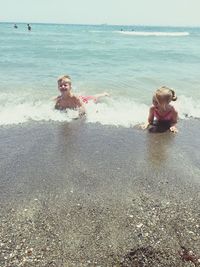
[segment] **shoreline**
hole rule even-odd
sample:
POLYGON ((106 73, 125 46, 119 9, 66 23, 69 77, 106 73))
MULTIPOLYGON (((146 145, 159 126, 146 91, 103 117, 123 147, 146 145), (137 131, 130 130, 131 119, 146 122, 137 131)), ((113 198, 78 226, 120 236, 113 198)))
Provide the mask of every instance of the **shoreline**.
POLYGON ((185 120, 180 122, 178 136, 170 133, 158 134, 150 134, 134 128, 126 128, 110 126, 103 126, 99 124, 87 124, 79 120, 71 123, 35 123, 18 126, 0 127, 0 144, 3 152, 1 156, 0 193, 0 200, 1 224, 0 233, 1 245, 0 266, 77 266, 116 266, 125 267, 132 266, 173 267, 190 266, 191 262, 184 262, 178 254, 182 245, 200 256, 200 221, 198 216, 200 199, 200 172, 199 165, 200 153, 198 149, 200 142, 198 133, 199 129, 198 120, 185 120))

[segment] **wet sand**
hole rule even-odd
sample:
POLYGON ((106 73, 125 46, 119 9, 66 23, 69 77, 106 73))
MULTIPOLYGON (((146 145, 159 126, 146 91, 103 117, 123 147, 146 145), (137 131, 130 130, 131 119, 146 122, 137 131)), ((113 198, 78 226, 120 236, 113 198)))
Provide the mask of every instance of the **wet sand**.
POLYGON ((96 124, 86 124, 80 120, 69 123, 35 123, 18 126, 0 128, 0 215, 0 266, 25 266, 29 267, 34 266, 42 267, 51 266, 66 267, 77 266, 118 266, 122 267, 135 266, 169 267, 194 266, 191 260, 186 261, 178 255, 182 246, 200 256, 200 157, 199 120, 188 120, 180 122, 178 136, 170 133, 158 134, 150 134, 137 129, 130 129, 104 126, 96 124))

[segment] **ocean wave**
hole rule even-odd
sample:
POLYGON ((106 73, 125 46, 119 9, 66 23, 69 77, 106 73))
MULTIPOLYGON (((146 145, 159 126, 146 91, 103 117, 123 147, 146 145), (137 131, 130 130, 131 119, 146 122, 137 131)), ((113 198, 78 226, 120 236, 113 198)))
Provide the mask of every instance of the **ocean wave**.
MULTIPOLYGON (((96 104, 92 102, 86 105, 87 113, 87 117, 86 121, 92 123, 100 123, 104 125, 112 125, 126 127, 130 127, 144 122, 147 120, 149 107, 148 105, 143 103, 139 103, 133 100, 120 98, 120 100, 111 98, 107 99, 103 102, 96 104)), ((0 110, 0 125, 12 125, 25 123, 31 121, 49 121, 62 122, 66 121, 69 122, 78 117, 78 112, 76 111, 70 110, 66 112, 62 112, 55 110, 52 102, 48 101, 42 101, 26 102, 26 99, 24 102, 20 101, 14 102, 16 103, 7 102, 6 105, 1 105, 0 110)), ((178 100, 174 105, 178 111, 180 119, 193 118, 200 118, 200 101, 196 101, 189 97, 184 96, 180 96, 178 100)))
POLYGON ((183 36, 187 36, 191 34, 188 32, 152 32, 136 31, 117 31, 117 32, 125 35, 142 36, 170 36, 174 37, 183 36))

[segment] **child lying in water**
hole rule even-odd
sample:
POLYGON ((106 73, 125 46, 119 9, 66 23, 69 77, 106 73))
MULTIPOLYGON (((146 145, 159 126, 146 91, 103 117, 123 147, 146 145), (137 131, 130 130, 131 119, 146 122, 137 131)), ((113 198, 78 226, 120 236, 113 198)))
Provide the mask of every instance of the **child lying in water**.
POLYGON ((97 102, 101 97, 108 96, 109 94, 105 92, 101 94, 97 94, 93 96, 80 96, 73 94, 72 89, 71 79, 70 76, 66 75, 59 77, 57 83, 58 81, 58 89, 60 92, 62 94, 55 99, 56 101, 55 108, 59 110, 72 109, 77 109, 79 112, 79 116, 82 116, 86 114, 85 104, 89 102, 88 101, 92 100, 95 102, 97 102))
POLYGON ((174 107, 169 103, 172 101, 176 101, 177 98, 175 92, 171 89, 165 86, 162 87, 158 89, 157 89, 153 96, 153 104, 150 108, 149 112, 148 121, 145 125, 142 126, 143 129, 149 128, 150 133, 151 132, 163 132, 167 130, 169 130, 174 133, 178 132, 178 131, 176 127, 178 116, 178 114, 174 107))

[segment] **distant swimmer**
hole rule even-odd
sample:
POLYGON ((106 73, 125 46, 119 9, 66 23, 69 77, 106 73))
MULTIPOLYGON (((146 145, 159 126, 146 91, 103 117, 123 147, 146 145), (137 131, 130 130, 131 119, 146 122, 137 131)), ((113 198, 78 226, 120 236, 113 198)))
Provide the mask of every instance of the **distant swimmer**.
POLYGON ((14 23, 14 28, 17 29, 19 27, 15 24, 14 23))
POLYGON ((134 31, 134 29, 130 30, 133 31, 134 31))
POLYGON ((28 31, 31 31, 31 27, 29 23, 28 25, 27 23, 28 31))

